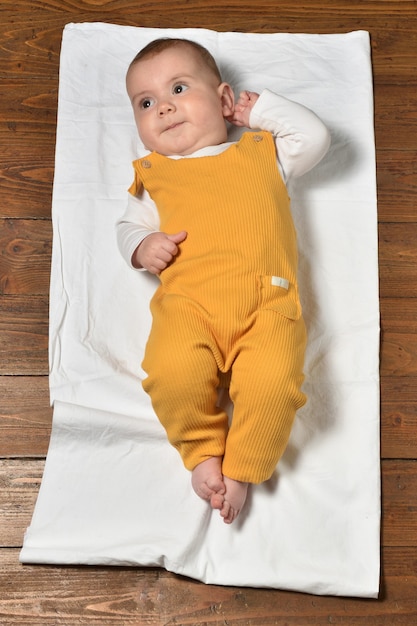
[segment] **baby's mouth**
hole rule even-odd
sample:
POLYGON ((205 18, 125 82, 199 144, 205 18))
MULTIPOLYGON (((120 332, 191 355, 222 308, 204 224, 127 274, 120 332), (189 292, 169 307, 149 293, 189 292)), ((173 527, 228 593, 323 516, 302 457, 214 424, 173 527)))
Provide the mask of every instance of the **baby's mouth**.
POLYGON ((177 122, 168 126, 165 130, 165 132, 176 129, 176 128, 180 127, 183 123, 184 122, 177 122))

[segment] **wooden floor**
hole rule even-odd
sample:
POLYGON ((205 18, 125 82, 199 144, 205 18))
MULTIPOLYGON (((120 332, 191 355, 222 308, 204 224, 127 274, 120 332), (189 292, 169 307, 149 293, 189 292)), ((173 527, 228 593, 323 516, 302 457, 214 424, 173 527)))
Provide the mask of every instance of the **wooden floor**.
POLYGON ((417 146, 417 2, 413 0, 303 0, 248 1, 164 0, 0 0, 0 61, 1 83, 0 112, 0 465, 0 624, 8 625, 181 625, 242 626, 347 624, 352 625, 417 625, 417 146), (286 592, 206 586, 156 569, 21 566, 17 560, 25 528, 29 524, 43 470, 51 423, 51 411, 48 405, 48 290, 51 243, 50 209, 53 174, 60 40, 66 22, 100 21, 151 27, 204 27, 231 31, 328 33, 364 29, 371 32, 373 54, 380 242, 380 280, 382 331, 381 365, 383 509, 381 598, 377 600, 326 598, 286 592))

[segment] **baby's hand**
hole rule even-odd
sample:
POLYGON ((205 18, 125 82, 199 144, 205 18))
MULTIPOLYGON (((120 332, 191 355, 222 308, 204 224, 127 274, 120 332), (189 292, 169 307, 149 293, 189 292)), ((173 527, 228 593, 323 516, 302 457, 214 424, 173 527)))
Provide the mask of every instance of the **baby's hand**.
POLYGON ((237 126, 241 126, 250 127, 249 120, 251 111, 256 102, 259 97, 258 93, 247 91, 242 91, 235 105, 234 113, 227 120, 237 126))
POLYGON ((137 268, 141 267, 153 274, 158 274, 168 266, 179 252, 178 244, 185 240, 187 236, 186 231, 181 231, 172 235, 161 232, 153 233, 147 236, 141 243, 135 251, 132 257, 132 264, 137 268))

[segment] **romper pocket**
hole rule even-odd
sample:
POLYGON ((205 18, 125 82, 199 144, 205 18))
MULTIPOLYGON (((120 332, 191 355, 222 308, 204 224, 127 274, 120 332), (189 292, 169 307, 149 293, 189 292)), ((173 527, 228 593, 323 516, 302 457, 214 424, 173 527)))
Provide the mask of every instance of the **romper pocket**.
POLYGON ((272 276, 260 276, 261 287, 260 298, 260 308, 263 309, 276 311, 282 316, 292 320, 296 320, 300 318, 302 313, 301 306, 299 299, 297 287, 286 279, 282 277, 272 276))

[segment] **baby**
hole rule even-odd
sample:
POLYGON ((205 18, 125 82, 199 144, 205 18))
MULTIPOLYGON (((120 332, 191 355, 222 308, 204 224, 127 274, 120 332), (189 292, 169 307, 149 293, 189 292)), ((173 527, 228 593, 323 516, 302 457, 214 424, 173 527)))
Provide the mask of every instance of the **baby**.
POLYGON ((310 170, 325 154, 329 145, 329 132, 312 111, 267 90, 260 94, 243 90, 236 103, 231 86, 222 80, 215 61, 206 49, 191 41, 179 39, 159 39, 146 46, 130 63, 126 81, 138 132, 147 153, 134 162, 135 180, 131 187, 128 208, 117 226, 120 251, 131 266, 158 275, 161 282, 151 302, 152 326, 142 366, 147 375, 143 385, 172 445, 179 451, 185 467, 192 472, 192 485, 196 493, 221 514, 225 523, 234 522, 245 502, 249 485, 269 480, 287 444, 296 412, 306 401, 301 390, 306 336, 297 286, 297 246, 286 182, 310 170), (234 408, 230 425, 226 412, 217 406, 218 390, 227 381, 234 408), (228 142, 228 123, 257 130, 244 132, 239 142, 228 142))

